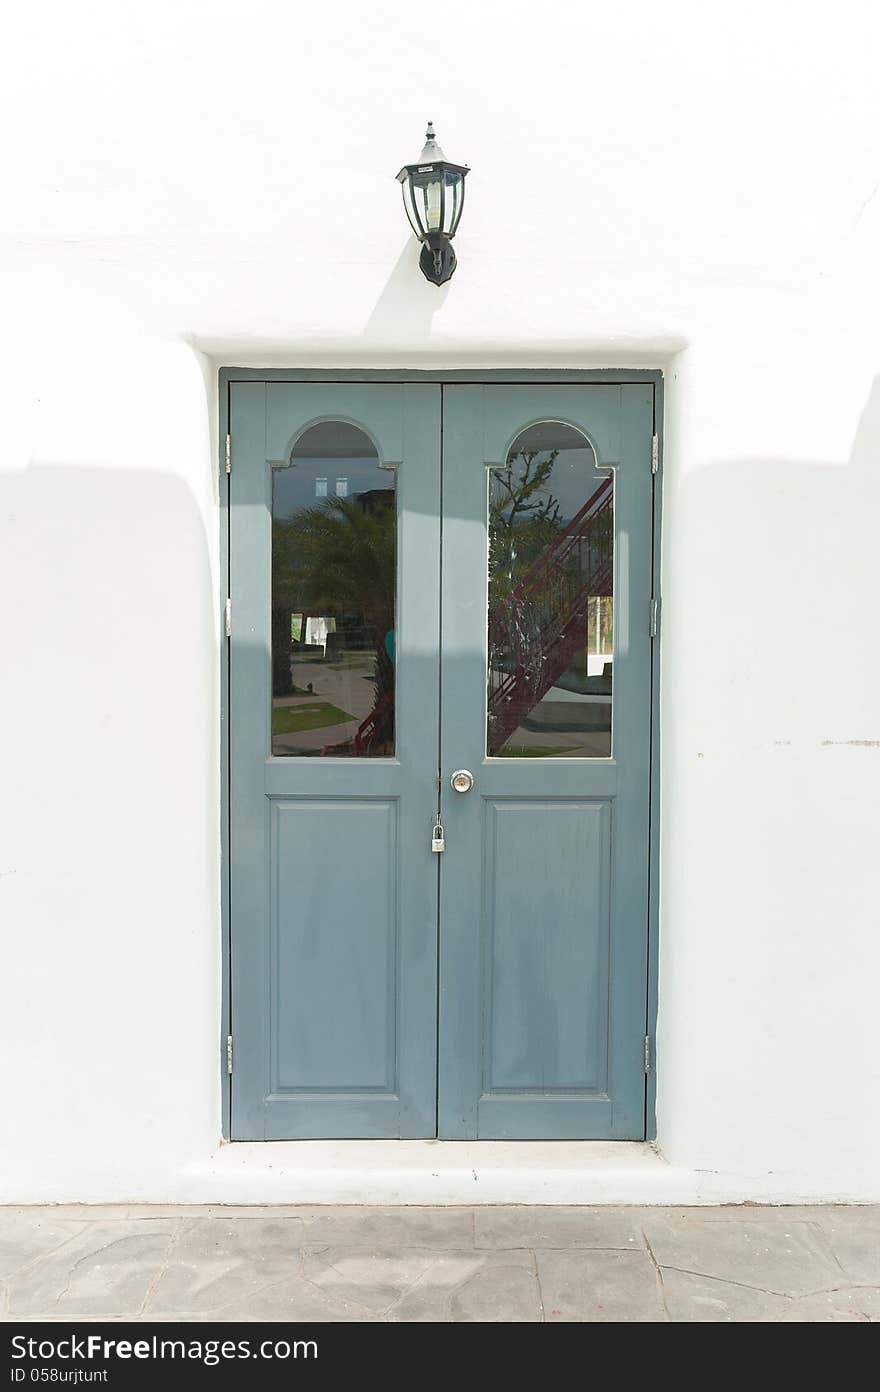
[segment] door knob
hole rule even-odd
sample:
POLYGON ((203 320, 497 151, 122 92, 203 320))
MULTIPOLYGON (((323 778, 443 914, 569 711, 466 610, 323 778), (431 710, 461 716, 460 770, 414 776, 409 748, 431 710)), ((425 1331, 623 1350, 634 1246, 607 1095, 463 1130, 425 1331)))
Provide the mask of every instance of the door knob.
POLYGON ((474 778, 470 771, 461 768, 453 773, 450 780, 451 786, 456 793, 467 793, 473 786, 474 782, 474 778))

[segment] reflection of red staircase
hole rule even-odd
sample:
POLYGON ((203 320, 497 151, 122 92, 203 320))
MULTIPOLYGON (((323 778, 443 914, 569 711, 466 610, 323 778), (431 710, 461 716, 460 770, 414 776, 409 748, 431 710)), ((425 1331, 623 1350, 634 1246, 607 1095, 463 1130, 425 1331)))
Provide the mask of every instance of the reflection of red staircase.
POLYGON ((394 694, 393 690, 386 694, 368 714, 360 724, 352 739, 335 744, 322 747, 321 756, 331 756, 337 754, 360 756, 371 753, 376 744, 381 742, 387 737, 393 716, 394 704, 394 694))
POLYGON ((356 756, 368 754, 378 742, 383 742, 393 714, 394 702, 394 692, 392 688, 378 703, 361 723, 354 737, 354 752, 356 756))
POLYGON ((593 597, 613 594, 613 477, 608 477, 533 564, 506 599, 491 610, 489 638, 488 753, 494 755, 571 664, 579 650, 583 652, 588 601, 593 597))

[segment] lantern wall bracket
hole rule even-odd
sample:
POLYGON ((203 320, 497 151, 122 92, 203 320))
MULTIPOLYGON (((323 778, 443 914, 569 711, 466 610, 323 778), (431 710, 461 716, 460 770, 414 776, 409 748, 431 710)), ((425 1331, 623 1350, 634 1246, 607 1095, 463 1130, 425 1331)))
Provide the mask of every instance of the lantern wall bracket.
POLYGON ((427 279, 438 286, 448 281, 453 275, 457 262, 456 254, 448 237, 441 233, 429 233, 424 240, 419 260, 420 268, 427 279))

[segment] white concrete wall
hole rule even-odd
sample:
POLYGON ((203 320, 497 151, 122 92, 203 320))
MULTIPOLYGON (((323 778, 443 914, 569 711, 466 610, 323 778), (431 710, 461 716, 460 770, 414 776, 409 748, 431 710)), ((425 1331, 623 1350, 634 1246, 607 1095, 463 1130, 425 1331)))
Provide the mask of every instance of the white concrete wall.
POLYGON ((397 0, 306 6, 275 0, 156 0, 150 4, 36 2, 6 19, 0 62, 3 204, 0 220, 0 642, 0 931, 2 935, 0 1196, 17 1199, 298 1195, 296 1176, 273 1188, 257 1156, 231 1186, 215 1176, 219 1130, 218 649, 215 377, 218 365, 663 365, 669 373, 663 566, 663 792, 659 1146, 675 1172, 734 1196, 880 1197, 880 1081, 875 1019, 880 962, 880 664, 877 545, 880 522, 880 17, 871 0, 827 4, 752 0, 736 5, 445 0, 439 27, 427 9, 397 0), (427 116, 450 156, 472 164, 455 280, 440 292, 423 281, 392 174, 417 152, 427 116), (818 658, 829 642, 841 653, 832 672, 818 658), (762 626, 746 644, 744 615, 762 626))

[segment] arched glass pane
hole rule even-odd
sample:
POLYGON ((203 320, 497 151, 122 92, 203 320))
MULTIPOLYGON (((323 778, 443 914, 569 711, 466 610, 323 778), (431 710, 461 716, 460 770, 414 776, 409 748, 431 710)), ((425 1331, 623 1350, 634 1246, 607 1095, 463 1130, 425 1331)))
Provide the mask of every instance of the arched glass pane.
POLYGON ((585 436, 567 424, 549 421, 531 426, 513 443, 504 468, 491 471, 489 483, 489 547, 487 751, 490 756, 531 758, 611 756, 613 660, 614 475, 598 471, 594 451, 585 436))
POLYGON ((329 421, 310 428, 296 443, 289 466, 273 470, 272 507, 272 755, 281 756, 378 757, 394 754, 396 541, 395 470, 381 468, 374 445, 363 431, 345 422, 329 421))

